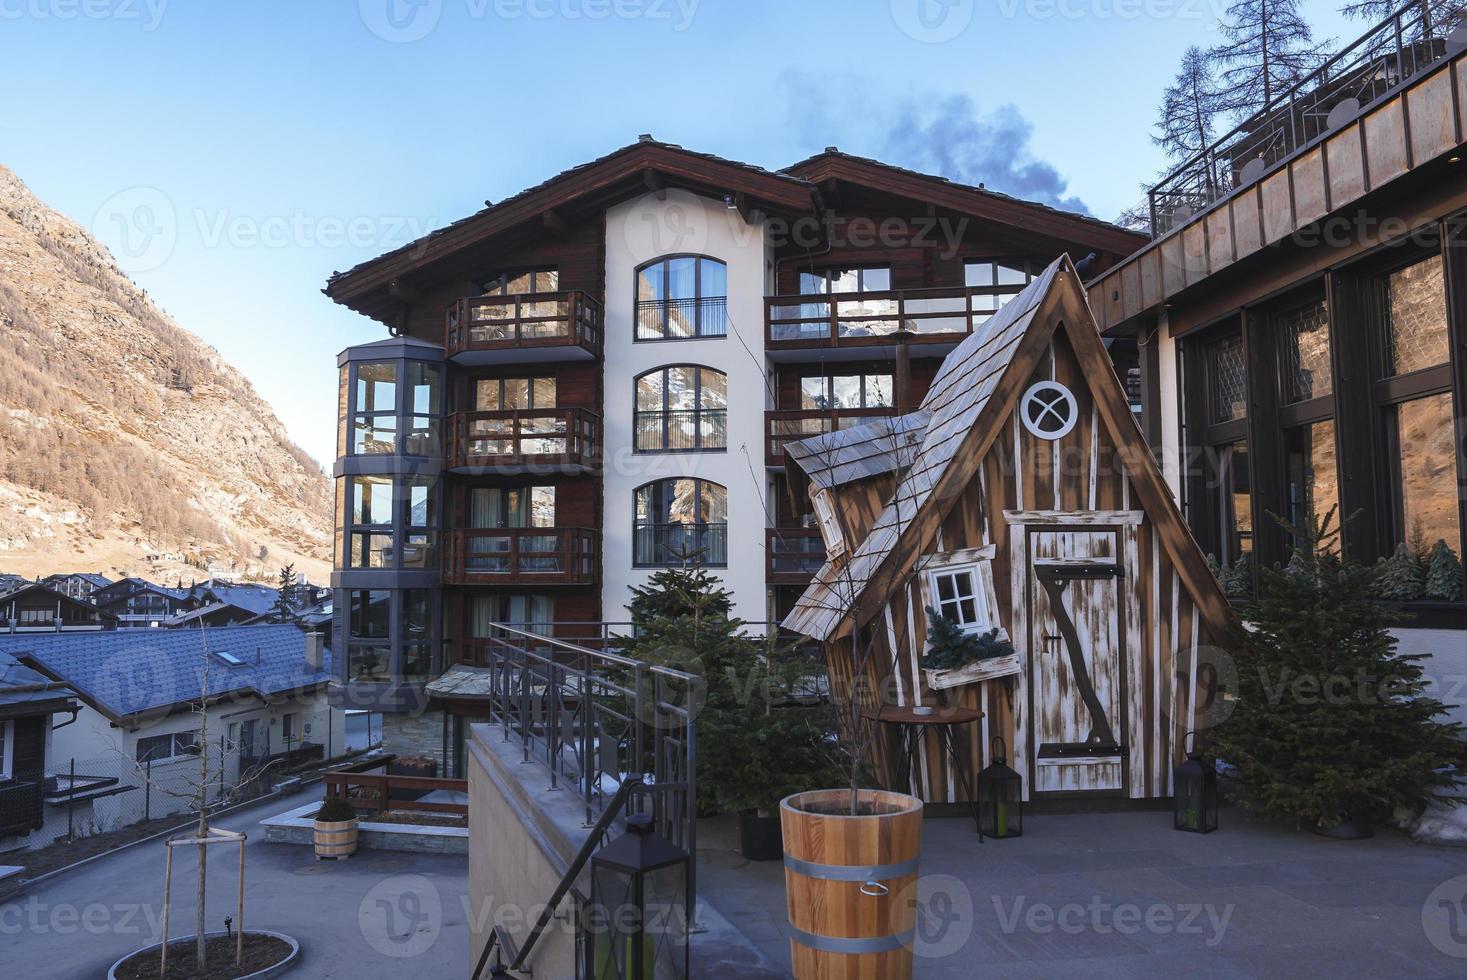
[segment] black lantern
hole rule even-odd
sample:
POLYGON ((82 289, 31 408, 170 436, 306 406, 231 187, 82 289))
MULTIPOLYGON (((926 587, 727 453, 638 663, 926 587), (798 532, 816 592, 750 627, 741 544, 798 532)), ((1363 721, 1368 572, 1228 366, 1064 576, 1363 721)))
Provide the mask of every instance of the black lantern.
POLYGON ((1188 752, 1186 760, 1174 768, 1174 830, 1208 834, 1218 828, 1218 782, 1215 767, 1205 761, 1198 750, 1196 733, 1191 731, 1192 747, 1188 752))
POLYGON ((1007 838, 1022 836, 1022 777, 1006 764, 1006 744, 1002 738, 995 736, 991 744, 991 764, 978 774, 976 786, 976 803, 979 837, 1007 838))
POLYGON ((688 977, 689 882, 691 863, 688 853, 656 833, 650 815, 632 815, 627 818, 627 832, 597 852, 591 861, 592 887, 588 921, 592 967, 590 975, 601 980, 659 980, 688 977))

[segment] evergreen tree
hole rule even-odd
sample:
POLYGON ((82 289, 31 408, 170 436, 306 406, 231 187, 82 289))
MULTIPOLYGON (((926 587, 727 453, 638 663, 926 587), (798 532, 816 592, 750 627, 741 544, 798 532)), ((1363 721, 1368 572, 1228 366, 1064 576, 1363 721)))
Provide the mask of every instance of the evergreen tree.
POLYGON ((807 789, 842 785, 845 775, 831 740, 832 720, 824 710, 801 706, 818 670, 772 640, 762 641, 744 634, 743 622, 731 616, 731 595, 716 577, 700 566, 660 569, 644 587, 633 587, 630 608, 635 636, 621 646, 626 656, 702 675, 706 688, 695 710, 698 735, 698 812, 772 812, 783 797, 807 789))
POLYGON ((300 623, 300 617, 296 607, 296 595, 298 587, 298 580, 292 564, 286 564, 278 573, 277 596, 270 617, 273 623, 300 623))
POLYGON ((1420 560, 1407 544, 1402 542, 1390 558, 1380 559, 1377 564, 1376 597, 1390 601, 1407 602, 1420 598, 1425 590, 1425 578, 1420 560))
POLYGON ((1212 56, 1200 47, 1190 46, 1184 52, 1180 68, 1173 83, 1165 89, 1159 111, 1158 130, 1152 139, 1173 160, 1185 160, 1202 151, 1212 142, 1215 122, 1226 106, 1218 91, 1212 56))
POLYGON ((1448 601, 1456 601, 1462 597, 1464 589, 1464 574, 1462 562, 1443 539, 1439 539, 1431 550, 1424 582, 1424 595, 1429 598, 1448 601))
POLYGON ((1240 803, 1271 815, 1326 828, 1345 818, 1382 818, 1399 806, 1423 808, 1435 788, 1454 785, 1453 768, 1467 763, 1463 725, 1438 721, 1446 706, 1426 695, 1420 656, 1399 655, 1383 608, 1371 600, 1379 571, 1343 560, 1331 547, 1321 547, 1321 527, 1313 520, 1301 536, 1293 573, 1263 568, 1261 594, 1248 613, 1252 625, 1237 664, 1238 691, 1234 711, 1210 738, 1216 756, 1233 769, 1241 787, 1240 803))
POLYGON ((1232 0, 1219 27, 1225 41, 1209 52, 1208 58, 1217 66, 1220 85, 1219 108, 1245 118, 1263 109, 1275 97, 1281 95, 1324 61, 1323 46, 1314 43, 1312 30, 1298 11, 1300 0, 1232 0))

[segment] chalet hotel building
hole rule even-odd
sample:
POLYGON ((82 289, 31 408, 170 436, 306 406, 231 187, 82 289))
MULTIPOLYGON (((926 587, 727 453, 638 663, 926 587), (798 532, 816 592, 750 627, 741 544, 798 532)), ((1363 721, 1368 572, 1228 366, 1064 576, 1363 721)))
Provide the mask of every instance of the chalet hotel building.
MULTIPOLYGON (((389 337, 340 354, 334 647, 341 670, 334 693, 341 702, 386 711, 385 737, 393 751, 433 755, 449 775, 460 774, 463 724, 483 712, 473 692, 432 684, 453 664, 473 664, 496 622, 570 638, 593 637, 626 618, 630 589, 691 555, 717 571, 754 632, 783 618, 826 557, 809 503, 785 484, 783 443, 910 410, 920 401, 942 358, 1059 254, 1099 272, 1147 243, 1145 237, 1096 220, 830 150, 777 173, 644 138, 329 280, 326 295, 384 326, 389 337)), ((1135 344, 1125 338, 1111 345, 1120 372, 1140 395, 1135 344)))

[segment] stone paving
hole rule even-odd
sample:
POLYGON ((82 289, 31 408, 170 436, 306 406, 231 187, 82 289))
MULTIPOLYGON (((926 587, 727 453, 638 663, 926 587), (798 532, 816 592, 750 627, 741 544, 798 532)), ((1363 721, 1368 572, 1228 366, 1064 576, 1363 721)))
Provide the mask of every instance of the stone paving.
MULTIPOLYGON (((1023 838, 979 843, 970 820, 930 819, 924 824, 916 977, 921 978, 1020 977, 1387 977, 1467 977, 1467 849, 1418 845, 1394 831, 1379 831, 1373 840, 1346 843, 1257 823, 1225 810, 1222 829, 1208 836, 1174 832, 1167 812, 1028 816, 1023 838)), ((790 958, 781 863, 746 863, 736 851, 737 833, 732 821, 700 823, 699 890, 778 970, 787 971, 790 958)))

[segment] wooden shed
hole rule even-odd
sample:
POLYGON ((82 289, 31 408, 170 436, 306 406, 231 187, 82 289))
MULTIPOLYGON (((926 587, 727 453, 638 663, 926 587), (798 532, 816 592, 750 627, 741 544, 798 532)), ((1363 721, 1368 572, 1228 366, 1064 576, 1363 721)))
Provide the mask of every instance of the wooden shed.
POLYGON ((1081 282, 1068 258, 1063 256, 947 357, 918 410, 905 416, 796 443, 787 448, 791 467, 804 475, 827 550, 827 561, 783 625, 824 643, 834 691, 849 692, 856 663, 864 663, 865 718, 880 731, 873 756, 885 785, 934 802, 960 802, 971 795, 972 776, 987 763, 991 737, 1002 735, 1028 798, 1078 794, 1153 799, 1171 795, 1171 769, 1207 696, 1195 679, 1237 635, 1237 620, 1185 524, 1137 424, 1099 336, 1081 282), (1012 641, 1018 661, 945 676, 923 671, 929 605, 972 632, 998 628, 1012 641), (939 726, 923 727, 918 752, 903 753, 898 727, 869 720, 914 705, 980 709, 981 721, 949 727, 946 745, 939 726))

